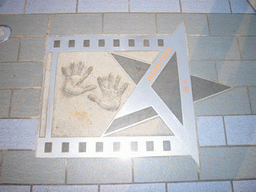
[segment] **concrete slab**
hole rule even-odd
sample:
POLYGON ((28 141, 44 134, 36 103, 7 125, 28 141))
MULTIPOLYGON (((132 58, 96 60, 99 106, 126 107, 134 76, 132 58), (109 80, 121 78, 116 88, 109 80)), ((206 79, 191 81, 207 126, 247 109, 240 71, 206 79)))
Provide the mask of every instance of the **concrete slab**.
POLYGON ((59 1, 61 0, 46 0, 42 1, 38 0, 27 0, 26 9, 26 13, 65 13, 76 12, 76 7, 77 1, 75 0, 65 0, 59 1))
POLYGON ((11 38, 5 42, 1 43, 0 46, 0 61, 4 62, 13 61, 17 61, 18 59, 19 46, 20 42, 20 38, 11 38))
POLYGON ((256 37, 252 37, 254 36, 250 37, 239 37, 238 40, 241 53, 241 55, 242 59, 256 59, 256 46, 255 48, 256 41, 256 37))
POLYGON ((39 159, 34 157, 34 151, 6 151, 5 154, 3 164, 1 180, 1 183, 30 184, 32 183, 37 184, 49 184, 53 183, 58 184, 65 184, 65 159, 39 159))
POLYGON ((0 119, 0 131, 1 129, 0 136, 0 148, 5 149, 35 149, 36 145, 36 138, 38 123, 38 119, 0 119))
POLYGON ((163 183, 159 184, 132 184, 114 185, 101 185, 100 187, 100 191, 103 192, 121 191, 130 192, 142 192, 140 191, 147 192, 151 192, 155 191, 162 192, 166 192, 165 189, 165 184, 163 183))
POLYGON ((134 161, 134 181, 137 182, 156 182, 177 181, 188 181, 197 180, 197 168, 196 164, 192 159, 191 157, 152 157, 150 158, 135 158, 134 161))
POLYGON ((68 159, 67 180, 68 184, 91 183, 91 184, 96 183, 128 183, 132 182, 132 180, 131 159, 106 158, 105 159, 101 158, 89 158, 85 159, 68 159))
POLYGON ((217 80, 217 76, 216 72, 215 63, 214 61, 202 61, 198 60, 196 61, 192 60, 191 62, 190 60, 190 70, 192 75, 194 75, 205 78, 207 79, 216 81, 217 80))
POLYGON ((130 11, 133 12, 180 12, 180 4, 178 0, 163 0, 157 1, 151 0, 147 1, 141 0, 131 0, 130 3, 130 11))
POLYGON ((197 117, 197 128, 198 132, 199 144, 201 146, 211 146, 226 145, 225 136, 224 126, 222 117, 220 116, 210 116, 206 117, 197 117))
POLYGON ((1 88, 20 87, 37 87, 41 86, 42 72, 43 64, 39 62, 30 62, 28 63, 1 63, 0 66, 0 86, 1 88))
POLYGON ((251 103, 252 110, 253 114, 256 114, 256 87, 249 87, 249 95, 251 103))
POLYGON ((5 1, 3 5, 1 6, 0 7, 0 14, 11 14, 24 13, 25 3, 26 0, 14 0, 10 1, 5 1))
POLYGON ((18 192, 30 192, 31 188, 30 186, 25 186, 21 185, 23 186, 15 185, 0 185, 0 191, 3 192, 9 192, 13 191, 18 192))
POLYGON ((256 147, 212 147, 202 148, 200 150, 201 162, 201 166, 199 174, 200 174, 200 179, 205 180, 213 180, 232 179, 255 178, 256 174, 256 147))
POLYGON ((231 7, 232 13, 255 13, 255 12, 252 7, 251 7, 247 1, 234 0, 230 0, 231 7))
POLYGON ((0 113, 0 117, 7 117, 9 116, 9 112, 11 97, 11 90, 0 90, 0 104, 1 108, 0 113))
POLYGON ((256 116, 252 115, 248 115, 244 116, 228 116, 224 117, 226 130, 227 138, 228 145, 255 145, 256 143, 256 116))
POLYGON ((128 12, 128 6, 129 8, 128 1, 126 0, 119 0, 118 2, 114 0, 107 0, 103 1, 97 0, 93 1, 87 0, 80 0, 78 6, 78 12, 128 12))
POLYGON ((55 192, 56 191, 69 192, 73 191, 80 192, 98 192, 98 186, 96 185, 34 185, 32 189, 32 192, 47 192, 51 191, 55 192))

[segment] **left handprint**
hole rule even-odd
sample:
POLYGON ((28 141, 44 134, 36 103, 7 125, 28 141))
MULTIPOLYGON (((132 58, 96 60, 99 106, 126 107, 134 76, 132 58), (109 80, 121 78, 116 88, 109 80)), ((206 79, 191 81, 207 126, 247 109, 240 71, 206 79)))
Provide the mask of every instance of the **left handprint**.
POLYGON ((65 92, 66 92, 73 95, 79 95, 83 93, 94 89, 98 87, 95 85, 85 85, 84 80, 89 76, 93 69, 93 68, 91 65, 90 67, 86 69, 84 66, 83 62, 78 63, 80 64, 76 64, 74 63, 76 62, 72 61, 69 68, 66 68, 62 67, 62 72, 65 77, 66 77, 65 90, 64 88, 65 92))

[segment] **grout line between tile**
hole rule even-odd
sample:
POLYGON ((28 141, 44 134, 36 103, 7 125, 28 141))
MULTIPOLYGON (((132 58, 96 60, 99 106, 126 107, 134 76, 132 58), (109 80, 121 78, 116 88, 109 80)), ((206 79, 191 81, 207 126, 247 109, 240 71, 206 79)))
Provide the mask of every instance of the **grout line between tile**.
POLYGON ((166 182, 165 185, 165 192, 168 192, 168 186, 166 182))
POLYGON ((79 0, 77 0, 76 5, 76 13, 78 13, 78 8, 79 0))
POLYGON ((30 192, 33 192, 33 185, 30 185, 30 192))
POLYGON ((134 180, 134 158, 131 158, 131 162, 132 176, 132 183, 136 182, 134 180))
POLYGON ((158 29, 158 24, 157 13, 155 13, 155 17, 156 29, 156 34, 159 34, 158 29))
POLYGON ((130 0, 128 0, 128 11, 130 14, 131 10, 131 4, 130 0))
POLYGON ((232 13, 232 9, 230 0, 228 0, 230 11, 231 15, 232 13))
POLYGON ((2 151, 2 155, 0 167, 0 182, 2 177, 3 164, 5 152, 5 150, 0 150, 2 151))
POLYGON ((8 117, 11 117, 11 112, 13 101, 14 89, 11 89, 11 94, 10 103, 9 110, 8 117))
POLYGON ((250 87, 246 86, 246 91, 248 96, 249 104, 251 112, 252 115, 253 113, 253 109, 252 108, 250 95, 249 88, 250 87))
POLYGON ((231 188, 232 192, 234 192, 234 188, 233 181, 231 181, 231 188))
POLYGON ((104 34, 104 21, 105 13, 102 13, 102 34, 104 34))
POLYGON ((69 183, 68 182, 68 177, 67 179, 68 175, 68 160, 66 157, 65 161, 66 159, 65 164, 65 184, 69 183))
POLYGON ((20 56, 21 48, 22 36, 20 39, 19 46, 18 50, 17 61, 20 61, 20 56))
POLYGON ((23 14, 26 14, 27 2, 27 0, 25 0, 24 10, 23 14))
POLYGON ((98 192, 100 192, 100 189, 101 185, 98 185, 98 192))
POLYGON ((182 13, 182 5, 181 0, 179 0, 180 9, 180 13, 182 13))
POLYGON ((244 59, 242 57, 242 52, 241 47, 239 43, 238 36, 236 36, 237 43, 238 47, 238 50, 240 55, 240 59, 244 59))
POLYGON ((225 120, 224 116, 222 116, 223 124, 224 131, 225 141, 225 142, 228 147, 227 133, 226 129, 225 120))
POLYGON ((211 36, 210 26, 209 21, 209 14, 205 14, 206 16, 208 28, 209 35, 207 36, 211 36))

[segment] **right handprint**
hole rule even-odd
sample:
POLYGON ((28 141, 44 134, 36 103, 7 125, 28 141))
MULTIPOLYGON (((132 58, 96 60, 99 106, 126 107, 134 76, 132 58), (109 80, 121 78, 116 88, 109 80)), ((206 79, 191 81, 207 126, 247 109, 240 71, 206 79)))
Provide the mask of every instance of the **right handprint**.
POLYGON ((121 78, 119 75, 115 78, 114 79, 113 73, 110 73, 108 77, 109 78, 104 78, 98 77, 97 80, 100 88, 102 92, 102 97, 99 99, 97 96, 89 94, 88 97, 91 101, 95 102, 101 107, 104 109, 112 111, 116 111, 119 107, 121 102, 121 97, 123 93, 124 93, 128 86, 128 83, 123 84, 119 89, 119 85, 121 78))

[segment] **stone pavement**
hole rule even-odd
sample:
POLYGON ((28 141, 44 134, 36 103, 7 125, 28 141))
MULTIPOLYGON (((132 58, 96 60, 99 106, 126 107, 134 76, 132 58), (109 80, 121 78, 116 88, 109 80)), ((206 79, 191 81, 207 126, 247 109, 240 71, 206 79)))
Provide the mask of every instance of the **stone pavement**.
MULTIPOLYGON (((201 1, 173 0, 163 1, 121 0, 117 3, 111 0, 102 1, 72 0, 51 0, 44 1, 22 0, 5 0, 0 8, 0 25, 8 25, 12 30, 11 37, 5 42, 0 44, 0 181, 0 191, 101 191, 161 191, 165 192, 178 191, 256 191, 256 185, 256 21, 255 10, 246 1, 236 0, 207 0, 201 1), (41 113, 43 80, 45 75, 47 38, 54 36, 155 35, 172 35, 183 20, 186 28, 187 51, 191 77, 199 77, 214 83, 218 83, 230 87, 228 90, 194 101, 194 109, 198 136, 200 167, 196 165, 195 161, 189 156, 138 157, 132 158, 36 158, 35 153, 41 113)), ((202 93, 207 92, 207 87, 203 87, 202 93)))

